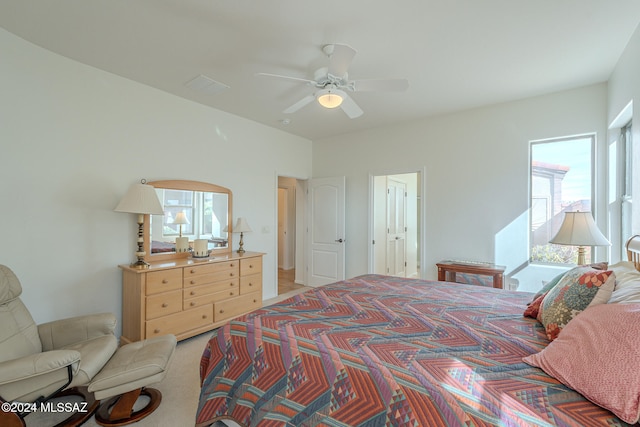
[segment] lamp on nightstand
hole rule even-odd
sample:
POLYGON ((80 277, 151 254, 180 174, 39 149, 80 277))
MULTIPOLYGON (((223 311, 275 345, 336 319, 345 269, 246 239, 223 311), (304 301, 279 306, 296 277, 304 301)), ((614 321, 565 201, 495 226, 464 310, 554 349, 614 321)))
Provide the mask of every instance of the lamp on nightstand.
POLYGON ((121 212, 138 214, 138 236, 137 240, 138 250, 136 251, 137 261, 130 265, 132 268, 145 269, 149 267, 148 263, 143 260, 146 253, 144 250, 144 214, 164 215, 163 208, 159 200, 154 187, 146 184, 146 180, 143 179, 139 184, 133 184, 114 210, 117 212, 121 212))
POLYGON ((594 221, 591 212, 578 212, 566 212, 563 222, 558 232, 549 242, 553 244, 578 246, 578 256, 577 265, 585 265, 585 246, 609 246, 610 242, 606 238, 599 230, 594 221))
POLYGON ((251 232, 252 230, 244 217, 239 217, 237 220, 236 224, 233 229, 233 232, 240 232, 240 234, 239 249, 236 251, 240 254, 242 254, 246 251, 243 248, 243 233, 246 232, 251 232))

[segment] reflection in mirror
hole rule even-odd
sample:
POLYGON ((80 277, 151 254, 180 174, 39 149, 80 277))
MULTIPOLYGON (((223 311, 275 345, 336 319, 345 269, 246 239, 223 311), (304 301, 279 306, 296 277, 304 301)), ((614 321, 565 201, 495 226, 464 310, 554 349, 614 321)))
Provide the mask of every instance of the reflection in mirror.
POLYGON ((197 239, 207 239, 209 249, 224 248, 228 247, 228 234, 225 227, 228 221, 228 194, 158 188, 156 191, 164 209, 164 216, 152 215, 151 222, 151 254, 171 252, 183 252, 193 247, 193 242, 197 239), (181 237, 188 239, 188 247, 177 245, 176 240, 181 237))
POLYGON ((214 185, 192 181, 158 181, 149 183, 154 186, 159 199, 163 207, 164 215, 151 215, 148 222, 148 238, 144 242, 149 242, 148 253, 159 259, 178 257, 193 255, 197 239, 200 250, 204 250, 201 245, 206 245, 207 253, 228 251, 230 247, 230 234, 228 230, 231 217, 231 192, 225 188, 214 185))

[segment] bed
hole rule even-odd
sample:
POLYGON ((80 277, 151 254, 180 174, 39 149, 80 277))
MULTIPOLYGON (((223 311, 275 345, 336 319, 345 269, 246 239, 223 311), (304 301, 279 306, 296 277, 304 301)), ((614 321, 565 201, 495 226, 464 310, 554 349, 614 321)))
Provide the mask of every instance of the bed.
MULTIPOLYGON (((373 275, 364 275, 311 290, 240 317, 219 328, 206 345, 200 362, 201 392, 196 418, 196 426, 207 426, 221 420, 231 420, 240 426, 624 426, 633 425, 640 395, 637 374, 624 383, 632 395, 618 398, 633 401, 621 411, 613 404, 613 409, 628 422, 615 415, 601 402, 597 405, 566 385, 567 379, 558 380, 559 374, 550 375, 542 362, 580 364, 579 356, 565 354, 584 347, 573 342, 581 334, 569 328, 594 329, 572 320, 550 344, 549 327, 536 318, 523 315, 541 295, 543 302, 567 277, 535 298, 533 294, 471 285, 373 275), (550 358, 534 363, 523 361, 547 353, 550 358)), ((615 270, 597 270, 594 274, 604 282, 580 286, 587 289, 610 287, 603 305, 590 305, 575 315, 575 319, 615 318, 610 312, 596 313, 600 306, 607 309, 624 307, 625 312, 640 313, 640 306, 635 299, 623 301, 628 304, 608 304, 609 295, 615 294, 615 270)), ((633 276, 640 284, 640 276, 631 263, 619 263, 633 276)), ((630 346, 629 341, 617 337, 613 345, 630 346)), ((589 382, 593 372, 609 371, 596 365, 590 367, 589 382)), ((595 360, 594 351, 586 346, 587 356, 589 362, 595 360)), ((613 354, 626 360, 625 352, 613 354)), ((630 342, 637 343, 640 336, 635 335, 630 342)), ((603 351, 603 361, 612 357, 603 351)), ((617 359, 612 368, 623 365, 617 359)), ((633 323, 640 319, 623 317, 633 323)), ((605 341, 612 333, 603 332, 605 341)), ((543 303, 538 309, 549 311, 543 303)))

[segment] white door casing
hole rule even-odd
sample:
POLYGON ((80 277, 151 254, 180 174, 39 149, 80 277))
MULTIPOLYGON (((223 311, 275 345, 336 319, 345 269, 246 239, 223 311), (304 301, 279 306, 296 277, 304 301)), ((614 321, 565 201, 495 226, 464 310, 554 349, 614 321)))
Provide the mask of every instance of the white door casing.
POLYGON ((345 279, 345 176, 314 179, 309 181, 308 194, 309 217, 307 231, 309 237, 308 276, 307 285, 312 286, 319 286, 345 279))

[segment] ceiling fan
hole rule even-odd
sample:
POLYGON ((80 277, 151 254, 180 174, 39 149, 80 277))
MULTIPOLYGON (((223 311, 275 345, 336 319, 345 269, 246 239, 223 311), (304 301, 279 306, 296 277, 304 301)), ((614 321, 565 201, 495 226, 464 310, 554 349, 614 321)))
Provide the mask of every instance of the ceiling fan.
POLYGON ((344 44, 330 44, 323 47, 323 52, 329 57, 329 65, 315 71, 313 80, 288 76, 265 73, 257 73, 257 75, 291 80, 305 83, 316 88, 315 92, 306 96, 284 110, 284 114, 294 113, 316 99, 324 108, 335 108, 339 107, 352 119, 362 115, 363 111, 346 92, 383 91, 405 91, 408 87, 408 81, 404 79, 380 79, 348 80, 348 69, 356 53, 352 47, 344 44))

